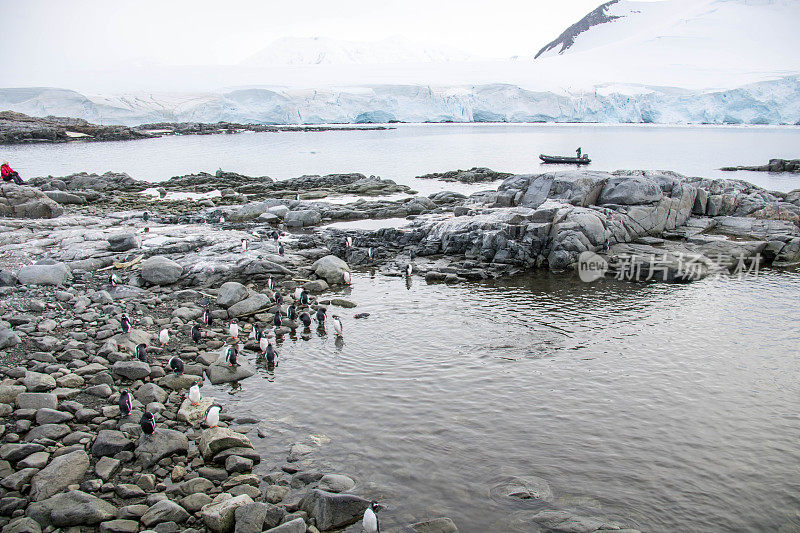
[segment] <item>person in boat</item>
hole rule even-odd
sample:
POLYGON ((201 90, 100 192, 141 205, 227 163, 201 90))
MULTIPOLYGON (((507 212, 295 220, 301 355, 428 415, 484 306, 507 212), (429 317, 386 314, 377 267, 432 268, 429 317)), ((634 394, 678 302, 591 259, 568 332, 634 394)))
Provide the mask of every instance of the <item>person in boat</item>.
POLYGON ((578 147, 576 151, 577 157, 578 158, 580 159, 581 158, 581 154, 582 150, 581 147, 578 147))
POLYGON ((4 182, 10 182, 12 181, 18 185, 24 185, 24 182, 21 178, 17 172, 12 169, 7 161, 3 161, 2 165, 0 165, 0 174, 4 182))

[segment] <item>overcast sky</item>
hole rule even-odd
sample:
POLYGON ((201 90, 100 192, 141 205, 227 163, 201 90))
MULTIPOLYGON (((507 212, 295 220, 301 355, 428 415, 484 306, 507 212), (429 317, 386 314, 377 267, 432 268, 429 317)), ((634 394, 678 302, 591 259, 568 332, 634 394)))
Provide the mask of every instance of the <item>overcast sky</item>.
POLYGON ((52 85, 58 85, 60 73, 140 65, 229 65, 238 63, 279 37, 328 37, 349 40, 376 40, 395 35, 401 35, 418 42, 460 49, 476 56, 501 57, 532 55, 571 24, 599 5, 601 0, 282 0, 69 0, 0 0, 0 18, 3 22, 3 45, 0 49, 4 80, 2 86, 18 86, 46 80, 48 73, 52 73, 52 85))

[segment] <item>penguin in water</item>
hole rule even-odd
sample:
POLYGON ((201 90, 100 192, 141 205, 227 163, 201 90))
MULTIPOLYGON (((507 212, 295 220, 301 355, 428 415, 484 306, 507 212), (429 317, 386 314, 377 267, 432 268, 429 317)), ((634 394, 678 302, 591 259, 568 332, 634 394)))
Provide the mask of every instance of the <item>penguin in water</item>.
POLYGON ((316 319, 317 321, 320 326, 324 326, 324 324, 326 317, 326 309, 321 307, 317 310, 316 315, 316 319))
POLYGON ((375 506, 378 503, 374 501, 370 503, 370 505, 365 511, 363 516, 362 523, 365 533, 380 533, 380 528, 375 506))
POLYGON ((235 367, 239 366, 237 361, 238 353, 237 349, 236 349, 235 345, 229 345, 226 350, 226 361, 230 367, 235 367))
POLYGON ((114 287, 122 283, 121 279, 114 273, 111 273, 109 277, 109 283, 110 283, 112 287, 114 287))
POLYGON ((239 328, 239 326, 237 322, 231 322, 229 326, 229 334, 231 338, 237 342, 238 342, 239 328))
POLYGON ((188 394, 188 398, 190 401, 191 405, 199 405, 200 401, 202 397, 200 392, 198 383, 194 383, 190 388, 188 394))
POLYGON ((265 336, 262 336, 260 340, 259 341, 259 347, 261 351, 262 355, 266 355, 266 353, 267 349, 270 344, 270 340, 265 336))
POLYGON ((136 346, 135 350, 135 354, 138 360, 143 362, 147 362, 147 348, 146 344, 142 343, 136 346))
POLYGON ((307 330, 311 326, 312 320, 310 316, 307 312, 304 312, 300 314, 299 319, 302 323, 307 330))
POLYGON ((205 309, 203 313, 202 319, 203 323, 207 326, 211 326, 213 321, 213 318, 211 313, 209 309, 205 309))
POLYGON ((123 390, 120 395, 118 403, 121 417, 127 417, 131 413, 132 409, 132 396, 128 390, 123 390))
POLYGON ((406 277, 411 277, 413 271, 413 267, 411 263, 408 263, 405 270, 406 277))
POLYGON ((343 339, 343 330, 342 323, 338 315, 332 315, 332 320, 335 333, 336 337, 342 337, 343 339))
POLYGON ((287 311, 287 315, 289 320, 292 321, 296 320, 297 316, 296 308, 295 307, 293 303, 292 305, 288 306, 287 311))
POLYGON ((278 248, 278 252, 280 256, 284 256, 285 254, 285 249, 282 243, 279 243, 278 248))
POLYGON ((140 425, 144 434, 148 436, 152 435, 154 433, 156 424, 155 419, 153 413, 145 412, 140 420, 140 425))
POLYGON ((343 271, 343 280, 346 286, 351 284, 351 276, 350 272, 346 271, 343 271))
POLYGON ((191 337, 194 343, 196 343, 196 344, 200 342, 202 338, 202 331, 199 325, 194 325, 191 330, 191 337))
POLYGON ((127 314, 123 314, 121 318, 121 322, 122 332, 127 334, 130 330, 131 326, 131 321, 127 314))
POLYGON ((220 417, 219 415, 222 408, 218 405, 211 405, 206 411, 205 422, 209 428, 214 428, 218 427, 220 417))
POLYGON ((163 345, 161 346, 165 346, 169 343, 170 337, 168 329, 165 328, 160 331, 159 336, 159 342, 163 345))
POLYGON ((300 304, 304 306, 308 306, 309 304, 309 299, 307 291, 303 290, 301 293, 300 300, 300 304))
POLYGON ((283 305, 284 301, 284 299, 281 293, 278 291, 279 292, 275 292, 274 297, 275 302, 279 305, 283 305))
POLYGON ((242 252, 247 252, 248 248, 248 240, 245 238, 243 238, 241 242, 242 252))
POLYGON ((282 319, 281 312, 277 311, 274 316, 273 323, 275 328, 280 328, 282 325, 282 319))
POLYGON ((277 353, 272 343, 268 343, 265 354, 268 364, 274 364, 277 358, 277 353))
POLYGON ((173 372, 177 375, 182 375, 184 371, 184 362, 180 358, 176 356, 172 356, 168 361, 168 365, 173 372))

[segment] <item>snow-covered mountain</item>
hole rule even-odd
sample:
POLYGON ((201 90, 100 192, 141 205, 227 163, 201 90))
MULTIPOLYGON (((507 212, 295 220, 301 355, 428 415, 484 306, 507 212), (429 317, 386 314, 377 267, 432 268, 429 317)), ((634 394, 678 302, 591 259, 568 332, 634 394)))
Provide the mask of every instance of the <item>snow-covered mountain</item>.
POLYGON ((670 69, 685 69, 688 75, 701 70, 724 71, 772 71, 797 72, 800 68, 800 32, 796 31, 800 17, 800 0, 667 0, 655 2, 640 2, 624 0, 612 0, 601 5, 565 31, 556 39, 542 48, 536 55, 539 61, 559 55, 565 64, 575 68, 581 65, 624 65, 632 72, 654 66, 670 69))
POLYGON ((243 66, 254 67, 296 65, 327 65, 395 64, 414 63, 439 63, 468 61, 473 58, 468 54, 457 50, 421 45, 399 36, 371 42, 363 41, 350 41, 319 37, 308 38, 288 37, 280 38, 242 62, 243 66))
POLYGON ((244 88, 217 93, 191 94, 133 94, 93 97, 62 89, 0 89, 0 110, 12 110, 35 116, 57 115, 83 118, 93 123, 135 125, 159 121, 212 123, 220 121, 274 124, 366 123, 395 121, 410 122, 548 122, 765 124, 800 124, 800 77, 793 76, 722 91, 702 91, 639 85, 601 85, 590 91, 559 92, 527 90, 514 85, 443 86, 393 85, 326 89, 244 88))

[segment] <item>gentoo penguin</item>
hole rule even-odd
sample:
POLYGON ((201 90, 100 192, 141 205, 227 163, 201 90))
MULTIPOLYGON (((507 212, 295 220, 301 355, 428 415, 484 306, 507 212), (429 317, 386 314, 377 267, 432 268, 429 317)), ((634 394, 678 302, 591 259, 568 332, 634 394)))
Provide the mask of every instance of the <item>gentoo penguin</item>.
POLYGON ((280 328, 282 325, 282 321, 281 312, 277 311, 274 316, 273 323, 275 328, 280 328))
POLYGON ((282 243, 279 243, 278 248, 278 252, 280 256, 284 256, 285 254, 285 249, 282 243))
POLYGON ((269 364, 274 364, 275 361, 277 357, 277 354, 274 348, 274 346, 270 343, 268 343, 267 348, 265 352, 266 359, 269 364))
POLYGON ((238 352, 235 345, 229 345, 226 350, 226 362, 232 367, 238 366, 237 358, 238 356, 238 352))
POLYGON ((126 417, 131 413, 132 409, 132 398, 130 392, 127 390, 123 390, 120 395, 119 400, 119 406, 121 417, 126 417))
POLYGON ((262 354, 266 355, 267 348, 270 344, 269 340, 266 336, 262 336, 262 337, 259 342, 259 346, 261 350, 262 354))
POLYGON ((299 319, 303 324, 305 328, 309 328, 311 324, 312 320, 309 314, 305 312, 304 312, 299 315, 299 319))
POLYGON ((211 313, 209 309, 205 309, 203 313, 202 322, 207 326, 211 326, 213 321, 213 318, 211 313))
POLYGON ((274 293, 274 298, 275 302, 279 305, 283 305, 284 301, 282 294, 279 291, 274 293))
POLYGON ((147 362, 147 349, 146 344, 142 343, 137 345, 135 350, 135 354, 138 360, 143 362, 147 362))
POLYGON ((142 219, 145 223, 146 222, 148 221, 150 217, 149 212, 145 211, 142 215, 142 219))
POLYGON ((295 307, 293 303, 292 305, 288 306, 287 311, 287 315, 289 320, 292 321, 296 320, 297 316, 296 308, 295 307))
POLYGON ((229 334, 231 338, 236 340, 238 341, 239 330, 239 326, 237 322, 231 322, 229 326, 229 334))
POLYGON ((155 419, 153 413, 145 412, 140 420, 140 425, 144 434, 147 435, 152 435, 155 430, 155 419))
POLYGON ((211 405, 206 412, 206 416, 205 420, 208 427, 213 428, 218 427, 219 421, 219 416, 221 408, 219 405, 211 405))
POLYGON ((201 341, 202 335, 202 331, 199 325, 194 325, 191 330, 191 337, 194 343, 198 343, 201 341))
POLYGON ((224 214, 220 216, 220 223, 223 224, 225 223, 225 218, 224 214))
POLYGON ((130 330, 131 326, 131 321, 129 317, 125 314, 123 314, 121 318, 121 322, 122 332, 127 334, 130 330))
POLYGON ((271 236, 273 240, 278 241, 280 237, 280 235, 278 231, 277 230, 273 230, 271 233, 271 236))
POLYGON ((297 286, 299 287, 296 287, 294 292, 293 294, 293 298, 294 300, 299 302, 300 299, 303 292, 303 291, 302 287, 297 286))
POLYGON ((295 200, 298 201, 300 200, 300 194, 298 191, 295 196, 295 200))
POLYGON ((316 315, 316 319, 320 326, 324 325, 324 323, 326 316, 326 309, 321 307, 317 310, 316 315))
POLYGON ((241 242, 242 252, 247 252, 248 248, 248 243, 247 239, 243 238, 241 242))
POLYGON ((201 395, 199 387, 197 383, 194 383, 190 388, 188 393, 188 397, 192 405, 199 405, 201 399, 201 395))
POLYGON ((610 244, 609 239, 606 239, 603 244, 603 252, 607 254, 609 252, 610 248, 610 244))
POLYGON ((163 345, 161 346, 166 346, 168 343, 170 339, 169 331, 165 328, 160 331, 159 336, 159 342, 163 345))
POLYGON ((372 501, 370 504, 369 508, 366 509, 364 513, 362 523, 365 533, 380 533, 380 529, 379 522, 378 518, 375 512, 375 506, 377 502, 372 501))
POLYGON ((178 375, 182 375, 184 370, 184 362, 180 358, 176 356, 172 356, 168 361, 168 365, 173 372, 178 375))
POLYGON ((351 276, 350 272, 346 271, 344 271, 343 274, 343 280, 346 285, 350 285, 351 283, 351 276))
POLYGON ((114 287, 121 283, 122 283, 119 277, 114 273, 111 273, 109 277, 109 281, 112 287, 114 287))
POLYGON ((270 276, 267 281, 267 287, 272 291, 276 290, 275 289, 275 284, 274 279, 270 276))
POLYGON ((371 247, 369 247, 367 251, 368 260, 371 262, 373 262, 373 248, 371 247))
POLYGON ((307 291, 303 290, 300 297, 300 304, 306 306, 310 305, 309 304, 309 299, 307 291))
POLYGON ((413 267, 411 263, 410 263, 408 264, 407 265, 405 271, 406 276, 409 277, 411 276, 413 271, 413 267))
POLYGON ((338 315, 332 315, 332 320, 335 333, 335 335, 339 337, 343 337, 343 329, 341 321, 338 315))
POLYGON ((347 236, 346 239, 346 244, 347 248, 352 248, 353 244, 353 241, 352 236, 347 236))
POLYGON ((257 342, 261 341, 262 335, 262 331, 258 324, 254 324, 249 337, 257 342))

